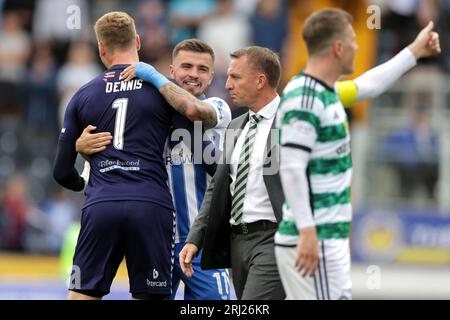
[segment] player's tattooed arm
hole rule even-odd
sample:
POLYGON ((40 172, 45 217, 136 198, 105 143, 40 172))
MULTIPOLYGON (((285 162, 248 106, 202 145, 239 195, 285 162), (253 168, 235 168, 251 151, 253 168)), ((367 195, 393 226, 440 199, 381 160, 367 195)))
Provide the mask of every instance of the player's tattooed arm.
POLYGON ((206 129, 215 127, 217 124, 217 115, 213 106, 198 99, 188 92, 170 81, 163 75, 156 70, 153 66, 143 63, 138 63, 129 66, 120 73, 120 80, 127 81, 131 80, 136 76, 154 85, 164 97, 169 104, 176 110, 188 118, 192 121, 202 121, 203 125, 206 129))
POLYGON ((166 100, 174 109, 188 118, 192 121, 202 121, 203 125, 206 129, 215 127, 217 123, 217 116, 214 107, 209 103, 201 101, 188 92, 170 81, 160 88, 160 92, 166 100))

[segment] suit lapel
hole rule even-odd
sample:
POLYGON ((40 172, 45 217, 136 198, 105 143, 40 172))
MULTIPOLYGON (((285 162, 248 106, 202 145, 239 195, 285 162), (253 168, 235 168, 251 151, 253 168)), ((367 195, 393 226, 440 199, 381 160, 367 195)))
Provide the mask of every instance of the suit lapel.
POLYGON ((277 138, 278 134, 276 130, 276 115, 275 118, 273 120, 270 132, 268 136, 266 144, 265 153, 264 153, 266 158, 270 158, 271 157, 271 153, 273 148, 277 142, 277 138))
MULTIPOLYGON (((249 120, 249 112, 248 112, 243 115, 237 118, 236 119, 235 125, 233 127, 238 130, 243 130, 246 124, 249 120)), ((242 131, 238 133, 240 134, 236 134, 234 138, 234 141, 233 146, 235 146, 240 135, 242 131)))

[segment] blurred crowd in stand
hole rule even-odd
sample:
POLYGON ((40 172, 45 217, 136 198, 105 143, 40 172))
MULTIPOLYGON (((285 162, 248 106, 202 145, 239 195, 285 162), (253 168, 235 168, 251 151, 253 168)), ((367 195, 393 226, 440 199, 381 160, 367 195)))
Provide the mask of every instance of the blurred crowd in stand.
MULTIPOLYGON (((134 17, 142 42, 140 58, 167 74, 173 46, 183 39, 197 37, 207 41, 216 52, 215 79, 208 94, 228 99, 225 84, 230 51, 252 44, 268 47, 280 54, 283 66, 283 80, 280 90, 290 77, 301 69, 306 53, 301 40, 301 26, 305 17, 314 10, 329 6, 340 7, 355 15, 355 27, 361 48, 357 63, 357 74, 392 56, 411 41, 416 33, 429 19, 434 20, 441 37, 443 53, 449 49, 450 0, 355 1, 337 0, 133 0, 127 1, 111 0, 0 0, 0 250, 23 251, 37 253, 58 253, 64 233, 73 222, 79 220, 83 195, 63 190, 55 184, 51 175, 56 143, 65 108, 73 93, 104 69, 98 58, 92 23, 103 14, 110 11, 126 11, 134 17), (375 4, 381 8, 381 30, 368 30, 366 23, 368 17, 367 6, 375 4)), ((411 127, 402 132, 394 132, 386 141, 380 154, 401 144, 416 156, 431 159, 430 166, 436 165, 437 137, 430 132, 428 138, 415 138, 414 130, 422 130, 418 118, 411 127), (414 142, 423 141, 428 150, 415 149, 414 142)), ((423 66, 434 79, 440 79, 450 70, 450 55, 444 54, 425 62, 423 66)), ((415 117, 426 116, 428 111, 426 104, 415 109, 415 117)), ((406 185, 413 185, 408 179, 409 173, 400 174, 406 185)), ((429 185, 430 195, 434 193, 435 181, 429 185)), ((407 163, 405 169, 420 170, 407 163)), ((397 164, 403 165, 399 159, 388 159, 397 164)), ((364 116, 356 115, 353 119, 364 120, 364 116)))

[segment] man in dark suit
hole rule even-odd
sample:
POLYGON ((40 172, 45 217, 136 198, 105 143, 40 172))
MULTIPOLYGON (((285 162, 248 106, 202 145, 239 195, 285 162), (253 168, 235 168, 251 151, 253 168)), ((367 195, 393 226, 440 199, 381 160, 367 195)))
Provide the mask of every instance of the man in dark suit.
POLYGON ((276 143, 275 117, 280 99, 277 93, 281 70, 278 56, 267 48, 252 46, 232 53, 226 86, 235 105, 249 108, 248 112, 232 121, 227 130, 222 160, 206 193, 201 210, 190 230, 186 243, 180 255, 180 264, 187 277, 192 275, 192 260, 203 247, 202 268, 231 268, 237 299, 284 299, 285 295, 280 279, 274 254, 274 235, 282 214, 281 210, 284 199, 280 178, 278 172, 278 151, 276 143))

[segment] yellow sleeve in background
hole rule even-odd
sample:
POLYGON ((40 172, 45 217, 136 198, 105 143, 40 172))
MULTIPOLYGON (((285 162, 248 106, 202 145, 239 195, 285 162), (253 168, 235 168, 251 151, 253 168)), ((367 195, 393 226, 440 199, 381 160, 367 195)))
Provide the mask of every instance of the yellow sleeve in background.
POLYGON ((347 108, 351 107, 354 102, 356 101, 357 95, 357 87, 353 80, 347 80, 345 81, 340 81, 336 82, 336 87, 339 97, 345 108, 347 108))

